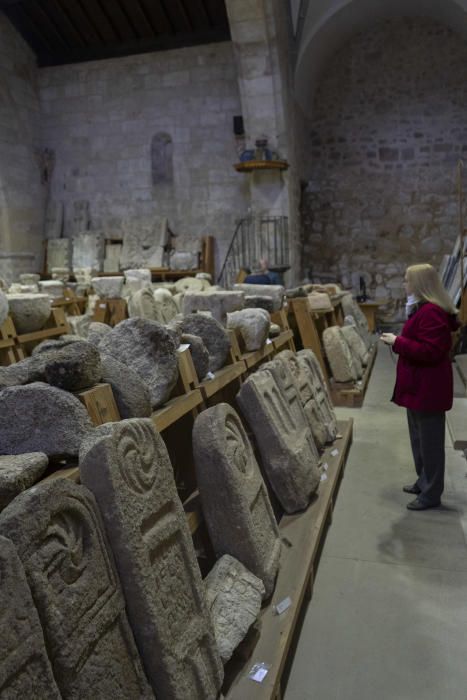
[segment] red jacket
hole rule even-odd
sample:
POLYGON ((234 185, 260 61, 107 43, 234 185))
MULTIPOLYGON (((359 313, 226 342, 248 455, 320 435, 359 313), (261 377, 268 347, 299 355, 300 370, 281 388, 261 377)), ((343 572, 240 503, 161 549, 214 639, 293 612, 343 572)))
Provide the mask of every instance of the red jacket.
POLYGON ((408 319, 393 346, 393 351, 399 355, 396 383, 392 400, 399 405, 416 411, 446 411, 453 407, 453 380, 450 353, 452 341, 451 334, 459 325, 455 316, 449 314, 435 304, 425 303, 408 319))

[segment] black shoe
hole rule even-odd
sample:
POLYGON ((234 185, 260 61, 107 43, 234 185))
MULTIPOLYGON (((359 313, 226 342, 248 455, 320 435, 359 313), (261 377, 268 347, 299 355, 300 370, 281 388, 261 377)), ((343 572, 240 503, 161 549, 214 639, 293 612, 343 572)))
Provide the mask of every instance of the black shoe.
POLYGON ((408 485, 403 487, 403 491, 406 493, 413 494, 417 495, 421 493, 421 489, 415 484, 411 485, 408 485))
POLYGON ((417 498, 413 501, 407 504, 407 509, 416 511, 420 511, 438 507, 441 505, 441 502, 433 503, 431 504, 425 503, 417 498))

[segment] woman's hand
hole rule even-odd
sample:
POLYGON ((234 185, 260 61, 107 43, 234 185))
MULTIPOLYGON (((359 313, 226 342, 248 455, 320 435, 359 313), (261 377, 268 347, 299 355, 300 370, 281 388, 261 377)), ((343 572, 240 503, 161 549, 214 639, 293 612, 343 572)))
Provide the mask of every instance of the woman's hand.
POLYGON ((382 333, 380 337, 381 341, 390 346, 394 345, 394 344, 396 340, 397 336, 391 333, 382 333))

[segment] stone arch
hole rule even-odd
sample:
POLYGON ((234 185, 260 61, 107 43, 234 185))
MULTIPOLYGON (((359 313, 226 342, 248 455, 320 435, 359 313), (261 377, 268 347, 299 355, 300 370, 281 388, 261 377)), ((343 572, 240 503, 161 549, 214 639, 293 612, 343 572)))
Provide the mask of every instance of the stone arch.
POLYGON ((173 182, 173 144, 172 137, 167 132, 158 132, 153 136, 151 144, 151 164, 152 184, 155 185, 163 183, 169 183, 173 182))

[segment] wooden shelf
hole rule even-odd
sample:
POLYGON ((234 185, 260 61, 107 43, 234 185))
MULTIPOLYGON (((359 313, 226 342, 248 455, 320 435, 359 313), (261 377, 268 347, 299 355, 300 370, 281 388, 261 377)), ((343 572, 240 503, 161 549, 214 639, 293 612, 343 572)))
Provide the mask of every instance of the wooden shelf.
POLYGON ((291 350, 295 350, 293 341, 294 335, 292 329, 287 330, 282 332, 278 337, 272 338, 272 342, 275 350, 283 349, 283 345, 287 345, 291 350))
POLYGON ((354 408, 362 407, 366 392, 378 350, 378 346, 376 342, 370 353, 368 363, 364 373, 360 384, 342 384, 340 387, 338 383, 331 381, 331 397, 335 406, 342 406, 354 408))
POLYGON ((158 409, 152 414, 151 418, 157 430, 161 432, 177 421, 178 419, 200 406, 203 402, 203 398, 200 389, 194 389, 183 395, 174 397, 168 401, 165 405, 158 409))
POLYGON ((259 161, 253 160, 239 162, 233 165, 237 172, 269 171, 283 171, 289 169, 289 162, 282 160, 263 160, 259 161))
POLYGON ((241 356, 241 360, 244 362, 247 369, 250 369, 274 353, 274 345, 273 341, 271 341, 258 350, 250 352, 245 353, 241 356))
POLYGON ((215 394, 223 389, 232 382, 242 376, 245 371, 245 365, 243 361, 238 361, 228 365, 214 373, 214 378, 205 380, 198 385, 198 386, 202 393, 204 399, 209 399, 215 394))
MULTIPOLYGON (((228 688, 223 692, 227 700, 275 700, 281 697, 281 683, 282 675, 304 604, 312 597, 314 571, 322 542, 331 519, 339 482, 342 476, 348 452, 352 442, 353 420, 338 421, 338 428, 342 438, 335 441, 324 453, 322 461, 328 464, 326 481, 321 482, 318 495, 305 512, 283 517, 279 524, 280 536, 291 544, 282 548, 280 567, 274 593, 270 602, 260 613, 261 632, 251 657, 243 664, 228 688), (260 662, 268 664, 270 668, 263 682, 259 684, 249 679, 248 674, 253 665, 260 662), (288 596, 292 599, 292 606, 279 617, 274 611, 274 606, 288 596), (338 455, 331 454, 337 447, 338 455)), ((235 666, 235 655, 226 668, 227 683, 231 670, 230 666, 235 666)))

